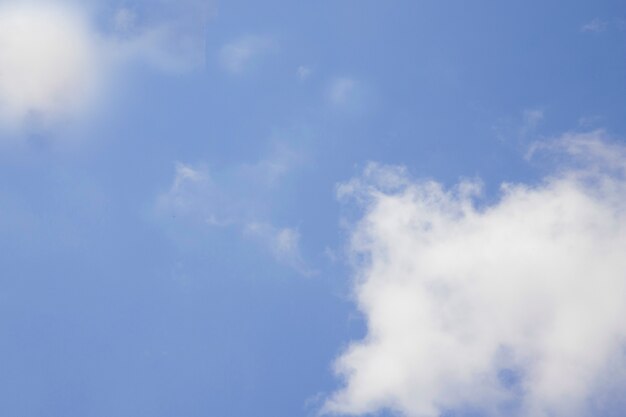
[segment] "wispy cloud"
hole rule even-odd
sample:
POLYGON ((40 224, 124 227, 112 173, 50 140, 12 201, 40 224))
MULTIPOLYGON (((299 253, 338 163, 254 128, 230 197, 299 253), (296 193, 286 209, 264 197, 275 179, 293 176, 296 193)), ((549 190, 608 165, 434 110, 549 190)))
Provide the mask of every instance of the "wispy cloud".
POLYGON ((350 104, 355 98, 358 87, 358 83, 355 79, 348 77, 338 77, 331 81, 328 90, 328 96, 330 103, 336 106, 345 106, 350 104))
POLYGON ((535 108, 533 109, 528 109, 523 112, 523 119, 524 123, 522 128, 525 132, 533 130, 544 120, 544 111, 541 109, 535 108))
POLYGON ((590 129, 599 125, 605 119, 601 116, 596 115, 592 115, 590 116, 586 116, 580 117, 578 121, 578 125, 582 128, 586 129, 590 129))
POLYGON ((498 139, 502 141, 527 141, 533 137, 541 126, 545 119, 546 115, 546 111, 540 107, 531 107, 524 110, 518 115, 500 120, 493 126, 493 130, 498 139))
POLYGON ((313 73, 313 69, 312 68, 308 66, 303 65, 298 67, 297 72, 296 71, 299 80, 304 81, 311 77, 313 73))
POLYGON ((312 275, 313 271, 307 267, 300 250, 300 235, 297 229, 275 225, 268 219, 271 215, 270 201, 273 191, 277 189, 286 177, 291 174, 303 160, 301 155, 284 145, 278 143, 267 156, 254 163, 244 163, 236 165, 213 175, 206 166, 176 163, 175 174, 170 187, 156 199, 156 212, 164 218, 173 218, 196 225, 201 224, 208 227, 231 227, 240 231, 243 235, 254 239, 266 247, 276 260, 303 275, 312 275))
POLYGON ((303 154, 283 143, 275 143, 271 151, 268 156, 264 157, 253 163, 242 163, 236 169, 237 174, 241 179, 242 182, 250 182, 262 188, 273 188, 279 185, 283 179, 296 169, 306 159, 303 154))
POLYGON ((594 18, 594 19, 587 23, 582 26, 581 29, 582 32, 593 32, 597 33, 606 31, 609 25, 610 24, 606 21, 599 18, 594 18))
POLYGON ((110 35, 113 39, 119 55, 124 55, 145 60, 163 70, 176 72, 187 71, 205 64, 205 29, 214 12, 213 0, 183 0, 175 2, 163 0, 157 0, 147 7, 136 2, 127 2, 125 6, 114 10, 112 17, 112 30, 110 35))
POLYGON ((339 113, 356 115, 363 114, 373 103, 374 96, 367 83, 360 79, 350 76, 341 76, 332 78, 327 83, 325 92, 326 98, 329 108, 339 113))
POLYGON ((626 258, 622 255, 626 244, 626 148, 610 141, 603 131, 573 133, 535 147, 535 152, 556 154, 556 171, 538 184, 503 184, 500 200, 489 205, 480 204, 480 183, 463 182, 448 190, 437 182, 413 180, 404 168, 370 165, 363 175, 338 188, 342 198, 357 202, 365 214, 354 224, 350 245, 355 271, 354 294, 358 307, 367 320, 367 337, 352 343, 339 358, 334 367, 346 384, 326 401, 325 412, 366 415, 387 408, 409 417, 433 417, 470 408, 491 416, 574 416, 603 415, 611 401, 621 400, 606 395, 610 387, 621 393, 626 386, 626 321, 626 258))
POLYGON ((297 229, 289 228, 278 228, 268 223, 250 223, 245 226, 244 231, 245 234, 258 240, 262 244, 269 249, 272 255, 277 261, 290 267, 297 271, 304 276, 310 276, 316 273, 307 266, 301 253, 300 244, 300 234, 297 229))
POLYGON ((200 166, 193 166, 181 163, 176 163, 175 172, 172 184, 168 191, 160 195, 157 200, 157 212, 169 216, 186 218, 194 222, 199 222, 214 226, 219 225, 227 225, 232 221, 228 215, 228 211, 221 208, 227 203, 227 198, 222 191, 214 182, 207 168, 200 166))
POLYGON ((218 57, 219 62, 223 69, 234 74, 240 74, 245 72, 258 58, 271 51, 276 47, 275 41, 270 36, 250 35, 237 39, 226 44, 220 49, 218 57))

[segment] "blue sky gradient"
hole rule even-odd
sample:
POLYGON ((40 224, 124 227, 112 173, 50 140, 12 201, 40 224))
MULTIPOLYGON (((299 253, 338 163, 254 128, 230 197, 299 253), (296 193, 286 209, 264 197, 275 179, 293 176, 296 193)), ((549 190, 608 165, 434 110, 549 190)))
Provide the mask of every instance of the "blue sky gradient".
MULTIPOLYGON (((363 215, 360 206, 342 202, 336 196, 338 185, 360 175, 370 161, 407 167, 412 178, 430 178, 452 188, 461 179, 481 179, 485 192, 478 205, 497 201, 501 182, 538 184, 561 162, 525 157, 531 144, 560 137, 567 132, 603 132, 620 146, 626 137, 626 18, 623 1, 568 2, 561 0, 509 2, 324 0, 312 3, 184 0, 173 6, 165 1, 92 1, 88 8, 72 3, 67 7, 83 11, 92 31, 103 39, 118 39, 117 47, 143 30, 170 24, 172 31, 137 56, 116 61, 90 114, 65 116, 50 123, 17 120, 18 128, 0 129, 0 415, 22 417, 315 416, 344 382, 333 373, 333 363, 350 343, 367 335, 366 314, 355 306, 353 280, 359 271, 348 248, 354 222, 363 215), (112 23, 121 9, 132 14, 124 33, 112 23), (153 53, 166 58, 158 62, 144 57, 153 53)), ((441 407, 442 416, 490 415, 488 411, 470 412, 460 406, 456 411, 441 407)), ((626 408, 612 404, 603 415, 624 415, 626 408)), ((22 2, 3 0, 0 16, 22 2)), ((0 86, 0 103, 11 101, 0 86)), ((400 407, 392 415, 413 415, 400 407)), ((386 405, 375 412, 391 413, 386 405)))

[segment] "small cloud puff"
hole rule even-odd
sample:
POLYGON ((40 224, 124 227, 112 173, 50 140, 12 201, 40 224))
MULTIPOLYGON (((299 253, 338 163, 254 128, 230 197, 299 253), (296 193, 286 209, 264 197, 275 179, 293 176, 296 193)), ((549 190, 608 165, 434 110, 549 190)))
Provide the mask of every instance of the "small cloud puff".
POLYGON ((435 181, 415 181, 404 168, 370 165, 363 175, 339 187, 340 197, 356 201, 365 214, 353 225, 350 248, 355 270, 354 294, 358 307, 367 320, 367 336, 351 344, 336 361, 334 368, 345 384, 326 401, 324 412, 359 415, 390 409, 408 417, 433 417, 472 409, 486 416, 575 417, 606 414, 626 387, 626 257, 626 147, 611 142, 601 130, 584 134, 571 133, 551 143, 534 146, 534 152, 556 153, 560 162, 553 173, 538 184, 503 184, 501 200, 486 206, 479 204, 480 183, 464 182, 449 190, 435 181))

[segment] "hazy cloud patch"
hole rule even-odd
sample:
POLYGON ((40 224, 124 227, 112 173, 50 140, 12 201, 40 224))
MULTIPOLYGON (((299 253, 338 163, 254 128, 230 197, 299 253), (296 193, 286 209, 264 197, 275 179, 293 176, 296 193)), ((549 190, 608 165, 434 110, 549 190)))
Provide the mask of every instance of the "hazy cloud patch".
POLYGON ((346 106, 352 103, 356 98, 355 96, 358 90, 358 83, 355 79, 348 77, 338 77, 331 81, 328 90, 328 98, 331 104, 338 106, 346 106))
POLYGON ((299 66, 296 72, 299 80, 304 81, 310 78, 311 77, 313 73, 313 69, 308 66, 303 65, 299 66))
POLYGON ((263 245, 268 248, 274 258, 280 263, 287 265, 305 276, 311 276, 316 273, 307 266, 301 253, 300 244, 300 234, 298 230, 293 228, 278 228, 268 223, 248 223, 244 229, 244 233, 249 236, 256 239, 263 245))
POLYGON ((609 26, 609 22, 606 21, 599 18, 594 18, 594 19, 587 23, 582 26, 581 29, 582 32, 593 32, 597 33, 606 31, 609 26))
POLYGON ((140 1, 131 2, 113 11, 112 20, 113 34, 119 53, 137 59, 143 59, 162 70, 176 72, 188 71, 204 65, 206 60, 206 49, 205 32, 210 19, 215 13, 214 1, 208 0, 184 0, 175 2, 163 0, 159 0, 148 5, 140 1))
POLYGON ((347 115, 361 115, 370 110, 375 101, 375 96, 370 86, 364 81, 351 76, 339 76, 330 79, 327 83, 325 90, 325 99, 330 109, 338 114, 347 115))
POLYGON ((271 37, 258 35, 248 35, 234 40, 223 45, 219 52, 218 57, 219 63, 224 70, 233 74, 242 74, 252 66, 256 60, 276 48, 276 43, 271 37))

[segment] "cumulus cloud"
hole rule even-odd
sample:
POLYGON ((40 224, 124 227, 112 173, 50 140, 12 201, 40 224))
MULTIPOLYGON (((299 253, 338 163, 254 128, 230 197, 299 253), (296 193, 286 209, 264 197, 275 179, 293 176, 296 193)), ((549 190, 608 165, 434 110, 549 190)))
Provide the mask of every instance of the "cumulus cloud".
POLYGON ((275 48, 275 43, 269 36, 249 35, 237 39, 226 44, 220 49, 218 59, 222 68, 231 73, 236 74, 240 74, 246 71, 254 62, 258 58, 275 48))
MULTIPOLYGON (((145 17, 147 11, 137 12, 126 8, 117 10, 112 17, 113 24, 109 31, 96 24, 95 9, 76 2, 41 1, 3 2, 0 6, 0 127, 11 130, 19 130, 29 125, 48 127, 56 123, 75 119, 88 113, 102 96, 105 86, 127 63, 141 59, 147 61, 161 69, 180 69, 192 66, 203 39, 202 32, 195 29, 190 34, 181 29, 182 23, 191 23, 176 13, 168 17, 145 17)), ((201 3, 189 1, 178 4, 177 8, 192 9, 201 3)), ((167 2, 159 2, 152 10, 164 9, 167 2)))
POLYGON ((626 389, 626 256, 626 147, 609 141, 602 131, 581 134, 569 134, 552 143, 534 146, 534 155, 556 155, 557 169, 538 184, 503 184, 499 201, 489 205, 480 199, 481 185, 477 181, 462 182, 449 189, 432 180, 413 180, 404 168, 370 164, 362 175, 338 187, 339 197, 355 201, 365 211, 352 230, 350 248, 355 268, 354 297, 367 323, 367 336, 353 343, 338 357, 334 368, 345 384, 326 401, 325 412, 344 414, 368 414, 388 408, 409 417, 434 417, 450 412, 479 411, 488 416, 573 417, 609 414, 611 401, 619 401, 619 393, 626 389))

